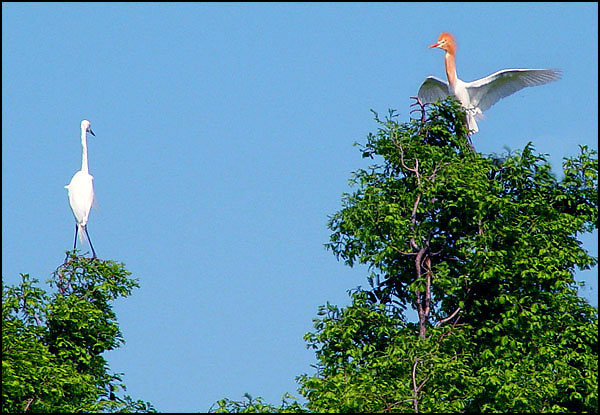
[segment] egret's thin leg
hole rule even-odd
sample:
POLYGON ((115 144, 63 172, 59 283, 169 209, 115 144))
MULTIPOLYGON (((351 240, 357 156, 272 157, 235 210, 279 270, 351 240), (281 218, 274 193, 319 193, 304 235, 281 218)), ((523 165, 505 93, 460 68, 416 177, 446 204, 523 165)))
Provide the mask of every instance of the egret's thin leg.
POLYGON ((90 238, 87 230, 87 226, 85 226, 84 229, 89 243, 92 250, 93 256, 93 258, 96 258, 96 255, 90 238))
MULTIPOLYGON (((75 251, 76 247, 77 236, 78 232, 78 226, 76 222, 75 227, 75 235, 73 251, 75 251)), ((68 252, 65 259, 65 263, 66 263, 69 257, 69 253, 68 252)))
POLYGON ((77 249, 76 248, 76 244, 78 233, 78 225, 76 222, 75 227, 75 236, 73 250, 77 249))

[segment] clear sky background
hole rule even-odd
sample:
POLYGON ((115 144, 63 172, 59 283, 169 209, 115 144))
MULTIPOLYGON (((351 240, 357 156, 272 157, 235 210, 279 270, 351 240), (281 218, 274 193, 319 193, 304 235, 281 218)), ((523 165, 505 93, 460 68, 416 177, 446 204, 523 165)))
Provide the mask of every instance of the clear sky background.
MULTIPOLYGON (((579 143, 598 149, 598 3, 463 3, 229 3, 75 4, 2 3, 2 279, 14 285, 22 272, 46 282, 72 246, 75 226, 64 187, 81 165, 80 120, 89 119, 96 136, 88 140, 90 172, 93 176, 98 205, 91 213, 88 229, 98 256, 124 263, 141 284, 131 298, 118 300, 115 307, 127 345, 106 355, 113 371, 122 372, 131 397, 151 401, 159 411, 182 412, 207 411, 219 398, 240 399, 245 391, 277 404, 285 391, 299 396, 294 376, 313 372, 314 355, 303 340, 321 303, 349 304, 347 289, 368 285, 366 267, 349 269, 326 250, 328 216, 339 210, 351 172, 368 165, 353 144, 378 128, 370 109, 384 116, 390 108, 398 111, 400 121, 409 121, 410 99, 428 74, 445 79, 442 50, 428 48, 442 31, 453 31, 458 43, 458 76, 467 82, 506 68, 562 68, 563 80, 519 91, 488 110, 473 140, 478 151, 488 154, 521 149, 531 140, 538 152, 547 153, 559 178, 562 157, 577 155, 579 143)), ((577 273, 587 284, 581 294, 597 307, 597 270, 577 273)), ((590 253, 597 256, 596 233, 581 237, 590 253)))

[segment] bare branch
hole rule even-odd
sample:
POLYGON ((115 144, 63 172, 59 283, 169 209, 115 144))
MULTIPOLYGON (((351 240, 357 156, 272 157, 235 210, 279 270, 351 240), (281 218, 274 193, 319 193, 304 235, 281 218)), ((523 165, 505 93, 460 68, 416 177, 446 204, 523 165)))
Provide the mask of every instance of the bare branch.
POLYGON ((32 404, 35 399, 35 397, 29 399, 28 400, 25 407, 23 411, 26 412, 27 412, 31 404, 32 404))
POLYGON ((424 314, 426 320, 429 315, 430 311, 431 297, 431 279, 432 275, 431 266, 431 261, 428 255, 424 261, 426 265, 425 267, 426 271, 426 288, 425 307, 424 314))
POLYGON ((461 311, 461 307, 458 307, 451 315, 437 322, 436 327, 438 327, 450 320, 458 313, 461 311))
MULTIPOLYGON (((420 290, 416 290, 417 303, 419 319, 419 338, 425 338, 425 327, 427 308, 428 306, 426 302, 426 308, 424 311, 423 307, 420 290)), ((415 259, 415 264, 417 276, 417 281, 420 281, 422 274, 421 267, 422 269, 422 257, 426 252, 426 248, 421 248, 418 253, 415 259)))
POLYGON ((417 392, 420 392, 422 388, 429 378, 429 377, 430 376, 426 377, 427 378, 423 380, 417 389, 417 392))
MULTIPOLYGON (((411 229, 414 233, 415 230, 417 209, 421 199, 421 194, 418 194, 412 210, 411 217, 411 229)), ((415 240, 414 237, 410 237, 410 244, 413 249, 418 250, 420 249, 417 245, 415 240)))
POLYGON ((417 365, 419 362, 418 358, 414 363, 413 366, 412 372, 413 388, 413 401, 415 413, 418 413, 418 399, 417 397, 418 393, 418 389, 416 383, 416 369, 417 365))
POLYGON ((403 168, 416 174, 418 178, 418 166, 413 167, 415 168, 410 168, 405 164, 404 157, 404 151, 402 146, 400 143, 396 142, 395 144, 396 146, 400 151, 401 164, 403 168))
POLYGON ((418 187, 419 186, 421 186, 421 182, 419 172, 418 166, 419 168, 419 163, 417 158, 415 158, 415 168, 414 172, 416 176, 417 180, 418 187))
POLYGON ((422 103, 418 96, 411 96, 410 98, 415 100, 416 102, 410 105, 411 107, 418 106, 419 106, 419 108, 415 108, 409 112, 411 114, 414 112, 420 112, 421 114, 421 122, 426 122, 425 104, 422 103))
POLYGON ((412 229, 414 232, 414 226, 416 223, 416 215, 418 206, 420 202, 421 196, 421 194, 419 193, 415 202, 411 213, 411 217, 412 229))

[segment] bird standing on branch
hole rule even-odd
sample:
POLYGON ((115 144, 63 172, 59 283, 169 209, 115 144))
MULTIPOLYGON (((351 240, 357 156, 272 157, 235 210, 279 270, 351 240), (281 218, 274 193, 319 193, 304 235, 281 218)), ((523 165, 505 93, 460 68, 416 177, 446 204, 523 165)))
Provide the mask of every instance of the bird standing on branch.
POLYGON ((73 251, 76 247, 77 238, 78 232, 81 242, 84 241, 84 231, 92 250, 93 258, 97 257, 87 230, 87 224, 91 207, 94 200, 93 176, 89 174, 88 167, 87 144, 87 132, 94 136, 89 120, 82 120, 81 125, 82 161, 82 166, 81 170, 75 173, 69 184, 64 187, 68 190, 69 203, 76 221, 75 230, 75 238, 73 251))
POLYGON ((418 92, 418 97, 422 104, 427 104, 445 98, 450 95, 455 96, 465 109, 467 113, 465 121, 470 134, 478 132, 476 117, 481 118, 484 112, 501 99, 510 95, 526 87, 540 85, 560 79, 562 71, 550 69, 509 69, 501 70, 486 77, 472 82, 464 82, 457 77, 455 58, 457 45, 452 34, 444 32, 439 37, 437 42, 428 48, 439 48, 445 51, 445 66, 448 83, 433 76, 428 76, 423 83, 418 92))

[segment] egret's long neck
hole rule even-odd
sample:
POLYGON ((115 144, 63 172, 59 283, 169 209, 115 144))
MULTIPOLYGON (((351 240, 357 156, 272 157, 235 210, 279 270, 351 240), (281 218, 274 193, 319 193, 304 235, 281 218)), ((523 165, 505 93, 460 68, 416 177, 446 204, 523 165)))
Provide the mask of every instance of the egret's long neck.
POLYGON ((82 129, 81 133, 82 151, 82 166, 81 171, 85 173, 89 173, 88 166, 87 145, 86 134, 86 130, 82 129))
POLYGON ((445 58, 445 66, 447 77, 448 80, 450 85, 454 85, 458 79, 457 76, 455 58, 454 54, 450 52, 446 51, 445 58))

